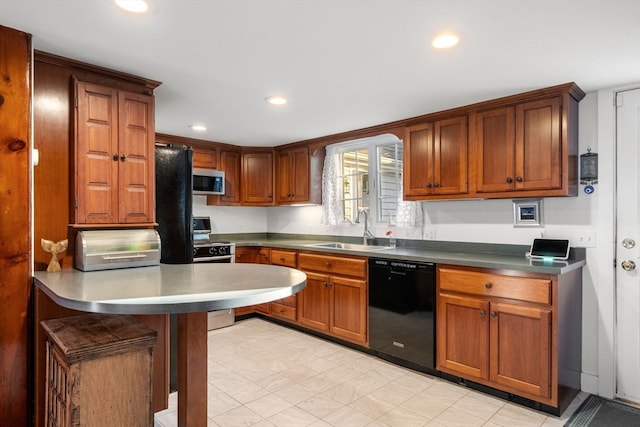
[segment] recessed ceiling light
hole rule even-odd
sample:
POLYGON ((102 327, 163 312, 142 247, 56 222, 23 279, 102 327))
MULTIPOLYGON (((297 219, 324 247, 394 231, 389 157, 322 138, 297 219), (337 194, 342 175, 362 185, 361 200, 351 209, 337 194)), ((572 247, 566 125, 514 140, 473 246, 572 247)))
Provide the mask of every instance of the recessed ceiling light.
POLYGON ((452 47, 458 44, 459 40, 458 36, 451 34, 445 34, 435 38, 432 42, 432 46, 439 49, 444 49, 452 47))
POLYGON ((287 103, 287 99, 281 96, 270 96, 266 98, 265 97, 265 101, 273 105, 283 105, 287 103))
POLYGON ((131 12, 140 13, 146 12, 149 8, 148 0, 115 0, 116 4, 123 9, 131 12))
POLYGON ((188 126, 192 129, 192 130, 200 132, 205 131, 207 130, 206 126, 197 124, 196 124, 188 126))

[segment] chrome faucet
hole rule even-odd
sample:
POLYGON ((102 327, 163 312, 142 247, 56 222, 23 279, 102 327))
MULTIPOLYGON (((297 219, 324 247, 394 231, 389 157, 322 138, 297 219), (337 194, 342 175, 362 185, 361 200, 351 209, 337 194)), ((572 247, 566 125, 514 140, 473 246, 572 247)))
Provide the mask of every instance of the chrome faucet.
POLYGON ((369 231, 368 226, 368 215, 367 210, 363 208, 358 211, 358 214, 356 218, 356 223, 360 223, 360 214, 364 214, 364 227, 363 242, 365 245, 369 244, 369 240, 375 238, 375 236, 369 231))

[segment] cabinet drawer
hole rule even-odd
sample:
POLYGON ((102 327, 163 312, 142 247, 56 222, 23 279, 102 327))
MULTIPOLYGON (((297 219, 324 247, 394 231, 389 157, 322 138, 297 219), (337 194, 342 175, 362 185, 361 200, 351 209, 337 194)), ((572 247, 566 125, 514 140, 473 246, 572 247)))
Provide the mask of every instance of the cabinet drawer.
POLYGON ((271 264, 276 265, 286 266, 295 268, 297 265, 296 259, 297 257, 297 251, 282 250, 276 249, 271 249, 271 264))
POLYGON ((295 308, 297 305, 297 295, 292 295, 288 297, 286 297, 272 302, 287 306, 295 308))
POLYGON ((270 305, 270 314, 274 316, 294 321, 296 320, 296 308, 276 302, 272 302, 270 305))
POLYGON ((438 285, 440 290, 459 292, 477 295, 513 299, 546 304, 551 304, 551 280, 500 275, 443 267, 438 267, 438 285))
POLYGON ((367 274, 367 262, 366 258, 353 258, 322 255, 307 253, 300 253, 298 259, 298 267, 301 269, 311 270, 321 272, 351 276, 356 277, 366 278, 367 274))

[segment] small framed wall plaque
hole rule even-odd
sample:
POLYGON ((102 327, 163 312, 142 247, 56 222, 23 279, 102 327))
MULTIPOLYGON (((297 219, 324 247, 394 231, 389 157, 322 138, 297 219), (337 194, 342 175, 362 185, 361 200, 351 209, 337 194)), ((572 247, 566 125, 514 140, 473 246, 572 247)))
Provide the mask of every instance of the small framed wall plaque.
POLYGON ((542 213, 543 203, 543 199, 517 199, 513 201, 514 223, 514 227, 539 227, 543 226, 542 213))

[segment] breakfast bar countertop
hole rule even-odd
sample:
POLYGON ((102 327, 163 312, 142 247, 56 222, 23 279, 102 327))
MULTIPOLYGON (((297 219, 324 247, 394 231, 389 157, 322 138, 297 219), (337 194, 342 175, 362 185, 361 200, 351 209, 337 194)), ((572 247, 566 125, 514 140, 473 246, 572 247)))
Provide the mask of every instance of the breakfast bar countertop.
POLYGON ((196 263, 192 264, 163 264, 155 266, 86 272, 70 269, 55 273, 40 271, 34 272, 35 284, 57 304, 64 307, 89 312, 119 314, 150 314, 204 312, 262 303, 286 297, 294 294, 306 287, 306 275, 295 269, 273 265, 196 263))

